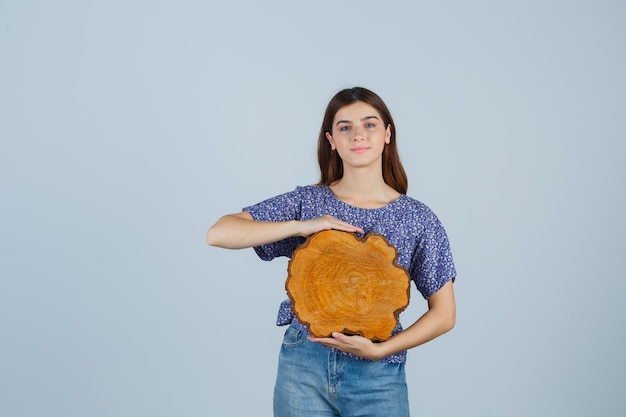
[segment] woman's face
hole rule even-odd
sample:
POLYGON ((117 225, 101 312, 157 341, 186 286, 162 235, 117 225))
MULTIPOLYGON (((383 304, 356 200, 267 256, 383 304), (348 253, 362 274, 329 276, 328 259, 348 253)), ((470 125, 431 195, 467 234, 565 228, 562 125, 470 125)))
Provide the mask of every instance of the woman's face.
POLYGON ((343 162, 345 170, 347 166, 361 167, 380 162, 383 150, 386 144, 390 143, 391 131, 391 126, 385 127, 383 119, 374 107, 364 102, 356 102, 339 109, 334 118, 331 133, 325 134, 333 150, 337 151, 343 162))

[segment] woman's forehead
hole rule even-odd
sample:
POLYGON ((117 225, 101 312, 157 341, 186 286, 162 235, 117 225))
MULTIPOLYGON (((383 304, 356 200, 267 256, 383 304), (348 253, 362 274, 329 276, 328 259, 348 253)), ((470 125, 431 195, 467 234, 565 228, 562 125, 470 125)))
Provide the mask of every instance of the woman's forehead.
POLYGON ((364 102, 359 101, 347 105, 342 107, 337 111, 335 115, 334 120, 344 120, 353 122, 369 116, 374 116, 380 119, 381 117, 380 113, 374 107, 369 104, 364 102))

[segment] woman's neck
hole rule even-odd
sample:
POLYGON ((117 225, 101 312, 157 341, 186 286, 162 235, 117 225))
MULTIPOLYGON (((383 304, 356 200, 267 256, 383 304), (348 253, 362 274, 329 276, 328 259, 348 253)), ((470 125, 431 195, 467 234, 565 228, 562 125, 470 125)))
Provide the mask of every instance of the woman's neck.
POLYGON ((330 185, 330 188, 339 199, 347 203, 358 207, 367 208, 376 208, 384 206, 388 204, 399 197, 400 193, 385 183, 381 174, 377 175, 372 175, 366 172, 349 171, 344 173, 343 177, 330 185))

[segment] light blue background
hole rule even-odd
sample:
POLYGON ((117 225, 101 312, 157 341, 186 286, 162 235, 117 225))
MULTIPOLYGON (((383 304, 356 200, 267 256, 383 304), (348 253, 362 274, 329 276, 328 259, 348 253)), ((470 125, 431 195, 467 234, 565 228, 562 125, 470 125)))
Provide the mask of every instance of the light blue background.
MULTIPOLYGON (((361 84, 379 93, 395 115, 400 151, 410 178, 409 194, 432 207, 448 229, 459 274, 457 282, 458 322, 453 332, 410 352, 407 368, 412 410, 414 416, 619 416, 626 410, 626 310, 624 306, 626 83, 626 3, 618 1, 516 1, 350 2, 72 1, 0 1, 0 227, 0 415, 9 417, 128 416, 270 416, 276 361, 283 329, 273 326, 277 305, 285 297, 286 259, 263 264, 251 250, 229 251, 205 246, 204 231, 223 214, 317 180, 315 143, 325 104, 338 89, 361 84)), ((403 321, 410 324, 426 307, 416 292, 403 321)))

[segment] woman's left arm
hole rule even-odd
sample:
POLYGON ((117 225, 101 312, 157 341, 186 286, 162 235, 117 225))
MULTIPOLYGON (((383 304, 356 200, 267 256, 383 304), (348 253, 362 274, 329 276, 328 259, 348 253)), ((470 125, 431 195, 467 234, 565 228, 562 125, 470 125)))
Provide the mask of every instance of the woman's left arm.
POLYGON ((449 331, 454 327, 456 320, 456 307, 452 279, 448 282, 428 299, 428 311, 409 327, 391 337, 384 342, 374 343, 368 339, 360 336, 349 336, 336 332, 329 338, 311 338, 309 340, 372 360, 379 360, 389 355, 415 347, 427 342, 449 331))

